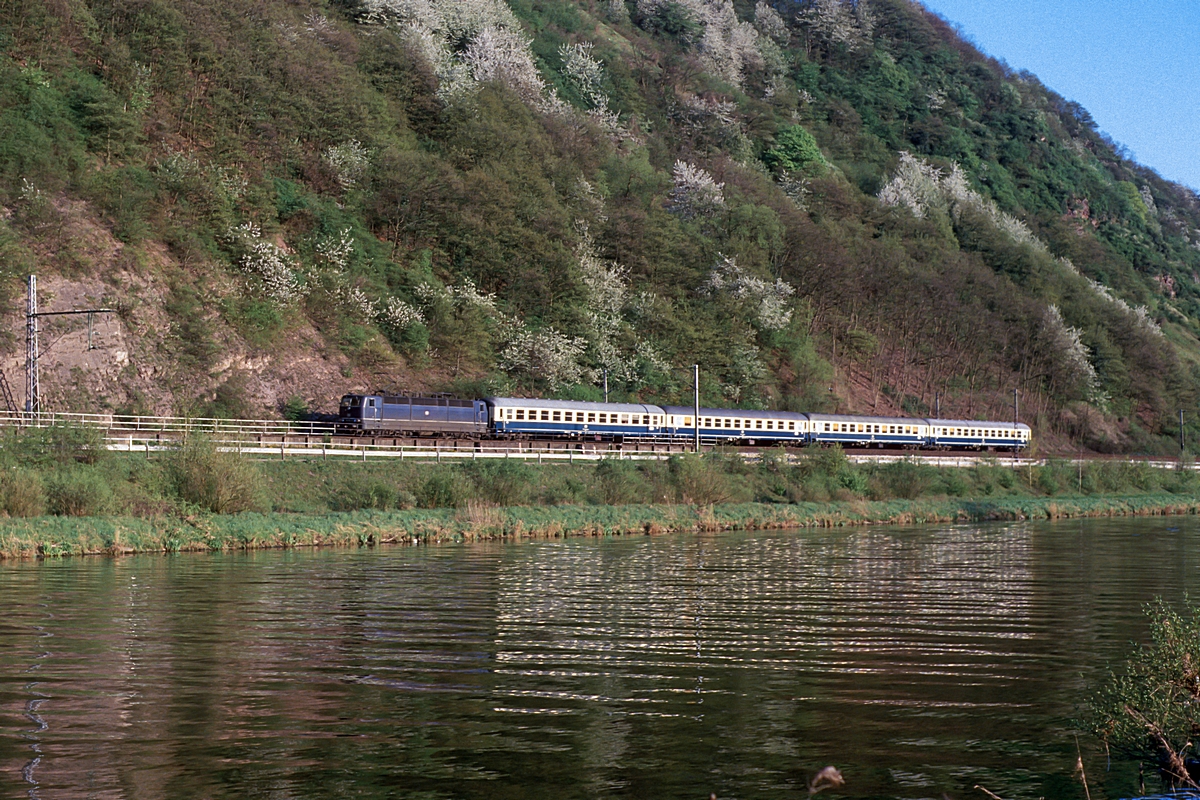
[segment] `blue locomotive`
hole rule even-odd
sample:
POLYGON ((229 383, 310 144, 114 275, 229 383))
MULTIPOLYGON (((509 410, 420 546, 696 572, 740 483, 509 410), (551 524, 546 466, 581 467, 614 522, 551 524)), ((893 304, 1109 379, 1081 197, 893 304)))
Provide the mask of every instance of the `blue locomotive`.
POLYGON ((337 419, 338 428, 355 432, 490 438, 531 438, 587 440, 693 442, 697 423, 703 444, 836 444, 855 447, 891 447, 1020 451, 1029 445, 1031 430, 1028 425, 1011 422, 863 416, 731 409, 701 408, 698 419, 692 407, 491 397, 469 401, 442 395, 420 396, 347 394, 342 398, 337 419))

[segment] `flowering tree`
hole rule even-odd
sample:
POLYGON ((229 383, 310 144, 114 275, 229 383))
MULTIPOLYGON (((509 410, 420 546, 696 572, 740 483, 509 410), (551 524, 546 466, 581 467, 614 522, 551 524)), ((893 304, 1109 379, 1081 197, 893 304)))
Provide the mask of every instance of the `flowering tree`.
POLYGON ((361 179, 369 165, 370 159, 368 150, 356 140, 352 139, 342 144, 328 147, 323 154, 323 160, 332 170, 342 188, 346 190, 354 188, 361 179))
POLYGON ((693 219, 697 217, 711 216, 724 207, 723 183, 716 182, 707 171, 688 162, 676 160, 673 171, 674 185, 670 195, 669 208, 672 212, 685 219, 693 219))
POLYGON ((579 363, 587 344, 583 338, 566 336, 551 327, 536 332, 525 329, 519 330, 510 338, 501 351, 499 363, 501 370, 511 374, 521 374, 544 381, 551 390, 580 382, 585 376, 584 370, 579 363))
POLYGON ((1043 333, 1047 351, 1053 359, 1051 380, 1063 394, 1080 396, 1099 406, 1108 400, 1101 391, 1097 373, 1090 361, 1090 351, 1082 341, 1082 331, 1066 324, 1058 307, 1052 304, 1047 307, 1043 322, 1043 333))
POLYGON ((603 88, 605 73, 603 64, 592 55, 593 45, 589 42, 578 43, 560 45, 559 54, 562 59, 564 76, 571 81, 590 106, 590 114, 608 133, 617 133, 620 128, 619 116, 608 109, 609 99, 603 88))
POLYGON ((725 297, 746 308, 750 321, 758 328, 769 331, 782 330, 791 322, 790 298, 794 295, 795 288, 780 278, 772 284, 746 272, 730 257, 721 255, 717 264, 710 273, 709 278, 699 289, 702 294, 715 297, 725 297))
POLYGON ((860 49, 869 44, 874 28, 874 22, 866 0, 809 0, 797 16, 797 21, 806 31, 806 47, 811 54, 814 45, 828 49, 833 46, 842 46, 852 51, 860 49))
POLYGON ((544 110, 556 110, 561 104, 553 90, 545 84, 538 71, 520 22, 503 0, 363 0, 363 19, 370 24, 388 25, 407 32, 412 47, 432 66, 439 80, 438 95, 447 101, 469 96, 482 82, 497 81, 505 84, 526 102, 544 110))
POLYGON ((229 231, 225 238, 234 250, 240 253, 237 263, 246 274, 258 279, 266 297, 280 304, 287 304, 302 294, 303 288, 294 271, 294 263, 291 257, 276 245, 262 238, 261 229, 254 223, 248 222, 229 231))

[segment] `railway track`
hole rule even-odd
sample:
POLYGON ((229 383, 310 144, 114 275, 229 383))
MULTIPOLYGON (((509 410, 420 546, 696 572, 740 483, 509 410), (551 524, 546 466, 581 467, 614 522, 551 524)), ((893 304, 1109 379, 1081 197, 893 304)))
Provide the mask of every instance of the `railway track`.
MULTIPOLYGON (((105 446, 111 451, 153 454, 173 450, 188 435, 206 435, 218 448, 264 459, 343 459, 370 460, 382 458, 442 461, 513 459, 541 462, 585 462, 613 458, 636 460, 660 460, 692 451, 691 442, 665 441, 630 441, 480 440, 440 437, 338 435, 329 423, 268 420, 234 420, 45 412, 37 414, 0 415, 0 427, 40 427, 69 424, 103 429, 105 446)), ((1098 455, 1038 458, 1013 457, 1011 452, 958 452, 860 447, 844 449, 847 459, 855 463, 889 463, 908 460, 932 466, 969 467, 983 462, 1018 468, 1042 465, 1052 460, 1076 465, 1099 461, 1142 463, 1158 468, 1179 468, 1178 458, 1098 455)), ((741 447, 701 443, 704 451, 716 449, 756 462, 767 454, 781 455, 790 463, 802 458, 798 450, 775 447, 741 447)))

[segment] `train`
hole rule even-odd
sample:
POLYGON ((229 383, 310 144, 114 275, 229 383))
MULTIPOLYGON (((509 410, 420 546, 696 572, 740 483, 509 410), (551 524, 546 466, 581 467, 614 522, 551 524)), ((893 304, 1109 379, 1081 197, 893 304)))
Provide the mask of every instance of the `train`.
POLYGON ((346 394, 341 399, 335 425, 341 433, 507 439, 536 439, 593 441, 659 441, 671 443, 693 443, 698 423, 700 439, 704 445, 839 445, 847 447, 887 447, 917 449, 1020 451, 1030 445, 1030 426, 1017 422, 874 416, 710 408, 700 408, 698 418, 693 407, 619 403, 600 403, 503 397, 462 399, 446 395, 393 395, 381 394, 346 394))

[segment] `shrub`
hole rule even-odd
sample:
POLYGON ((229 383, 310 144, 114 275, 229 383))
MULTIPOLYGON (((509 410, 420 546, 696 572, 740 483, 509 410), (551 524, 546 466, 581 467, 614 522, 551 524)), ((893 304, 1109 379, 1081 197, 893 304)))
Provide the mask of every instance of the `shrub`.
POLYGON ((521 505, 527 502, 530 488, 538 482, 539 477, 524 461, 503 459, 504 460, 478 461, 465 465, 465 474, 474 484, 478 495, 488 502, 503 506, 521 505))
POLYGON ((1186 600, 1183 613, 1172 610, 1161 598, 1144 608, 1151 625, 1150 643, 1133 651, 1123 673, 1110 672, 1102 685, 1088 701, 1088 727, 1111 749, 1123 755, 1157 764, 1166 782, 1174 786, 1195 785, 1186 765, 1200 755, 1194 734, 1200 727, 1200 704, 1196 703, 1197 687, 1200 683, 1200 608, 1186 600))
POLYGON ((257 468, 239 454, 218 450, 214 443, 204 437, 192 436, 170 458, 168 469, 175 492, 182 500, 214 513, 235 513, 260 508, 259 485, 261 477, 257 468))
POLYGON ((87 517, 103 515, 111 511, 113 502, 113 491, 102 475, 95 471, 84 469, 73 469, 55 474, 50 480, 47 487, 48 506, 50 513, 61 516, 87 517))
POLYGON ((879 472, 879 476, 890 497, 896 498, 911 499, 924 495, 933 483, 937 473, 933 468, 908 459, 885 465, 879 472))
POLYGON ((603 504, 616 505, 643 502, 645 498, 644 486, 640 478, 639 471, 633 462, 616 459, 605 458, 595 466, 595 490, 598 498, 603 504))
POLYGON ((680 501, 686 503, 706 505, 744 500, 744 490, 722 467, 722 463, 716 459, 688 454, 677 458, 671 458, 670 467, 680 501))
POLYGON ((67 424, 56 424, 45 427, 34 427, 8 433, 5 437, 4 448, 23 464, 68 464, 72 463, 95 464, 108 456, 103 430, 98 427, 67 424))
POLYGON ((420 487, 416 494, 417 505, 423 508, 455 508, 461 506, 470 496, 470 488, 459 473, 452 468, 443 467, 433 470, 420 487))
POLYGON ((334 511, 350 511, 362 509, 371 509, 386 510, 397 506, 397 491, 394 486, 377 478, 367 476, 351 475, 332 492, 328 499, 329 508, 334 511))
POLYGON ((4 513, 11 517, 26 517, 39 516, 45 513, 46 500, 43 482, 38 474, 27 470, 18 469, 5 472, 0 479, 0 499, 4 513))

